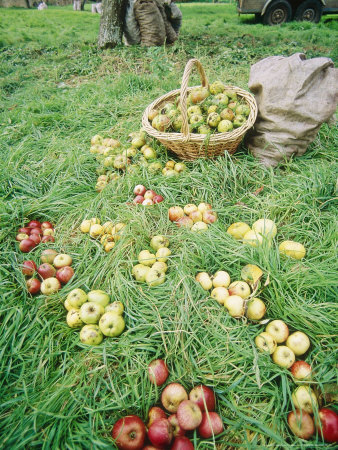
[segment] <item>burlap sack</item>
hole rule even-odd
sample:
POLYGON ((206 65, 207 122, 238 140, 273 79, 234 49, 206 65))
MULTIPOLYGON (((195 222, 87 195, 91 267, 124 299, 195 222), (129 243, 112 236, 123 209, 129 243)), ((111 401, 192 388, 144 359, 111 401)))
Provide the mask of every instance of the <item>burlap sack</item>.
POLYGON ((250 72, 249 87, 255 96, 258 106, 258 116, 253 130, 247 137, 246 142, 251 152, 266 166, 275 166, 281 161, 289 158, 293 155, 298 156, 303 155, 309 145, 315 138, 322 124, 328 121, 336 111, 338 99, 338 69, 335 69, 331 59, 322 57, 306 60, 305 55, 298 53, 289 57, 275 56, 269 57, 253 65, 250 72))
POLYGON ((138 23, 140 31, 141 37, 141 44, 145 46, 159 46, 163 45, 166 39, 166 34, 165 25, 162 16, 155 0, 136 0, 134 5, 134 9, 135 17, 138 23))
POLYGON ((179 31, 181 27, 182 21, 182 13, 181 11, 173 1, 169 0, 168 1, 170 2, 165 2, 165 9, 167 17, 177 35, 179 34, 179 31))
POLYGON ((166 44, 170 44, 174 43, 177 39, 177 35, 171 24, 168 19, 165 9, 165 5, 163 0, 155 0, 159 9, 165 26, 166 38, 166 44))
POLYGON ((134 4, 136 0, 129 0, 128 7, 127 5, 126 12, 124 26, 123 30, 125 39, 128 45, 140 44, 141 38, 139 26, 136 20, 134 12, 134 4))

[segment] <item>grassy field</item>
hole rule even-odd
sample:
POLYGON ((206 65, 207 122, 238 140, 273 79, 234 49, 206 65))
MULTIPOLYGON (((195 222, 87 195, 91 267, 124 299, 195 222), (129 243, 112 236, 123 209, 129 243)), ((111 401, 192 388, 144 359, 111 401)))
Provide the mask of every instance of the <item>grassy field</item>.
MULTIPOLYGON (((193 439, 197 449, 260 448, 318 448, 324 445, 319 436, 308 442, 295 438, 287 428, 286 417, 292 408, 290 398, 295 387, 288 371, 277 367, 268 356, 258 354, 253 341, 264 326, 233 319, 197 285, 193 277, 200 271, 227 270, 235 281, 245 263, 259 264, 270 281, 260 295, 267 305, 267 317, 286 321, 292 330, 302 330, 310 336, 312 346, 305 359, 315 367, 314 387, 320 395, 330 383, 337 383, 336 335, 337 301, 337 191, 337 128, 325 124, 304 157, 286 163, 273 170, 262 167, 242 145, 234 157, 220 157, 213 161, 200 160, 188 164, 189 172, 175 180, 144 172, 127 176, 98 195, 95 191, 97 162, 89 152, 90 138, 97 133, 126 141, 128 133, 139 129, 143 110, 153 99, 179 86, 185 64, 190 57, 200 58, 209 77, 246 88, 251 64, 268 55, 304 52, 307 57, 329 56, 337 63, 337 20, 324 17, 318 25, 292 22, 276 29, 255 24, 252 16, 238 18, 234 4, 184 4, 182 33, 177 43, 169 48, 122 47, 102 53, 95 48, 100 18, 87 12, 77 14, 69 8, 50 8, 42 13, 35 10, 0 10, 0 122, 1 260, 0 407, 1 448, 26 449, 115 448, 109 431, 120 416, 134 413, 146 420, 148 408, 158 401, 159 393, 148 381, 146 367, 153 358, 164 357, 170 369, 170 381, 179 381, 188 389, 201 382, 214 388, 218 399, 217 409, 225 422, 225 432, 213 442, 193 439), (28 256, 19 252, 15 240, 16 229, 32 217, 53 221, 57 226, 56 249, 73 255, 76 277, 55 296, 28 296, 19 264, 28 256), (107 290, 125 305, 127 328, 119 338, 106 339, 102 345, 90 349, 79 342, 79 333, 67 327, 63 302, 68 292, 76 287, 107 290), (130 272, 140 250, 148 247, 150 237, 156 234, 167 234, 173 251, 166 283, 152 289, 134 282, 130 272), (167 207, 202 201, 211 202, 220 218, 205 234, 195 235, 168 222, 167 207), (230 224, 237 221, 252 223, 260 217, 275 219, 279 231, 271 249, 256 249, 242 245, 224 233, 230 224), (127 222, 129 231, 109 255, 77 229, 83 219, 97 216, 102 219, 127 222), (165 203, 146 210, 127 206, 134 185, 144 183, 165 196, 165 203), (307 247, 307 256, 300 262, 279 258, 278 243, 287 238, 301 242, 307 247), (263 185, 261 194, 254 192, 263 185)), ((37 247, 30 255, 38 261, 41 248, 37 247)), ((161 147, 161 161, 168 159, 165 149, 161 147)), ((190 83, 199 83, 195 74, 190 83)))

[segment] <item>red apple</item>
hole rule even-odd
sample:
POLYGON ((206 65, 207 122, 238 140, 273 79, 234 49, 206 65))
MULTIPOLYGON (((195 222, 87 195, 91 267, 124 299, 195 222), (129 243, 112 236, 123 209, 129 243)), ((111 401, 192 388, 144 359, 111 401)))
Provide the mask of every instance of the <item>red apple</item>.
POLYGON ((19 228, 18 233, 21 234, 21 233, 29 235, 30 231, 30 228, 26 227, 21 227, 23 228, 19 228))
POLYGON ((28 238, 23 240, 20 243, 19 248, 22 252, 27 253, 31 251, 36 245, 36 244, 32 239, 28 238))
POLYGON ((171 448, 171 450, 194 450, 194 446, 190 440, 187 437, 183 436, 181 437, 176 437, 173 444, 171 448))
POLYGON ((303 439, 308 439, 315 433, 315 429, 313 420, 310 414, 302 410, 295 409, 295 411, 291 411, 288 415, 287 421, 290 428, 293 433, 297 436, 303 439))
POLYGON ((162 418, 157 420, 149 427, 148 432, 148 437, 151 442, 154 446, 163 447, 169 446, 172 440, 173 436, 173 432, 172 427, 170 423, 167 419, 162 418))
POLYGON ((31 234, 29 237, 29 239, 33 240, 37 246, 41 241, 41 236, 38 234, 31 234))
POLYGON ((210 411, 214 411, 215 409, 215 395, 213 391, 213 390, 208 387, 203 385, 199 385, 192 389, 189 395, 189 399, 195 403, 199 406, 202 412, 205 412, 206 410, 210 411))
POLYGON ((223 423, 221 417, 215 412, 206 412, 202 414, 202 421, 199 427, 198 428, 199 435, 203 438, 209 438, 213 436, 214 435, 215 436, 219 434, 223 431, 223 423))
POLYGON ((133 191, 135 195, 139 195, 144 196, 144 195, 146 191, 147 190, 145 186, 141 185, 137 185, 136 187, 135 185, 134 191, 133 191))
POLYGON ((150 408, 149 412, 148 413, 148 419, 147 428, 148 428, 157 420, 164 418, 166 419, 167 417, 165 412, 162 408, 154 406, 155 407, 150 408))
POLYGON ((162 392, 161 396, 161 400, 162 404, 166 410, 172 413, 176 413, 179 405, 183 401, 188 399, 188 395, 186 391, 183 386, 178 383, 171 383, 165 387, 165 388, 162 392))
POLYGON ((215 212, 211 211, 204 211, 203 214, 203 222, 207 223, 208 224, 214 223, 217 219, 217 214, 215 212))
POLYGON ((155 205, 156 204, 162 202, 164 199, 165 198, 161 195, 157 194, 153 197, 153 201, 155 205))
POLYGON ((42 278, 45 279, 52 277, 54 277, 56 273, 56 269, 50 264, 46 263, 42 263, 44 264, 40 265, 37 271, 42 278))
POLYGON ((175 222, 178 227, 185 227, 191 229, 194 223, 192 219, 191 218, 187 216, 184 216, 180 218, 175 222))
POLYGON ((173 415, 169 416, 168 420, 172 426, 173 428, 173 436, 175 437, 179 437, 185 435, 185 431, 179 424, 176 413, 175 415, 174 413, 173 415))
POLYGON ((148 369, 149 378, 151 382, 152 383, 158 385, 156 386, 160 386, 165 382, 169 375, 169 372, 165 362, 161 359, 156 359, 158 360, 154 360, 149 364, 148 369))
POLYGON ((334 411, 327 408, 323 408, 318 411, 320 422, 321 425, 317 424, 318 431, 325 441, 330 443, 334 443, 338 442, 338 414, 334 411))
POLYGON ((312 368, 311 367, 307 362, 303 361, 296 361, 291 367, 290 369, 293 376, 295 378, 300 380, 309 379, 311 375, 312 368))
POLYGON ((39 280, 35 278, 30 278, 32 279, 27 280, 26 285, 29 293, 33 294, 32 295, 36 294, 40 292, 40 288, 41 284, 39 280))
POLYGON ((30 235, 35 234, 42 235, 43 233, 41 228, 31 228, 30 231, 29 235, 30 233, 30 235))
POLYGON ((169 220, 173 222, 177 222, 176 221, 184 216, 184 211, 181 207, 177 206, 172 206, 174 207, 169 208, 168 214, 169 216, 169 220))
POLYGON ((143 204, 141 203, 145 200, 143 196, 142 195, 138 195, 134 198, 133 203, 136 204, 143 204))
POLYGON ((142 450, 162 450, 158 447, 156 447, 152 445, 148 445, 144 447, 143 446, 142 450))
POLYGON ((51 222, 46 221, 46 222, 41 223, 41 228, 43 232, 44 230, 49 228, 53 229, 53 226, 51 222))
POLYGON ((24 240, 29 239, 29 238, 28 234, 24 233, 20 233, 16 235, 16 239, 19 243, 20 242, 24 240))
POLYGON ((112 436, 118 448, 122 450, 141 450, 144 444, 145 439, 146 435, 146 428, 143 422, 137 415, 133 415, 123 417, 116 422, 112 430, 112 436))
POLYGON ((51 242, 55 242, 55 240, 54 236, 43 236, 41 242, 44 243, 51 242))
POLYGON ((68 266, 65 266, 57 270, 55 277, 63 284, 64 284, 68 283, 73 276, 74 275, 74 271, 72 267, 68 266))
POLYGON ((22 265, 22 273, 27 276, 32 276, 37 269, 36 263, 32 260, 26 260, 28 261, 24 261, 22 265))
POLYGON ((27 227, 32 228, 39 228, 41 227, 41 223, 40 222, 36 220, 34 220, 30 221, 27 225, 27 227))
POLYGON ((177 411, 177 418, 180 426, 185 430, 193 430, 197 428, 200 424, 202 420, 202 412, 197 404, 190 400, 183 400, 179 405, 177 411))
POLYGON ((41 259, 42 263, 46 263, 53 264, 54 259, 58 254, 58 252, 56 250, 52 249, 46 249, 42 251, 41 255, 41 259))

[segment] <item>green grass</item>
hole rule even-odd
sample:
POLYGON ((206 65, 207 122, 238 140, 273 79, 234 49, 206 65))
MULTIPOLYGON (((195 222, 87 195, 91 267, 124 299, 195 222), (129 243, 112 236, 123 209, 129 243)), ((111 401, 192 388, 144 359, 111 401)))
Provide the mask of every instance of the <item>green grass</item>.
MULTIPOLYGON (((253 340, 264 326, 233 319, 193 281, 197 271, 228 270, 233 280, 239 278, 241 268, 248 263, 258 264, 271 281, 260 295, 267 305, 267 317, 285 320, 292 329, 307 332, 313 345, 305 359, 315 367, 315 386, 319 394, 330 383, 337 383, 336 336, 337 300, 337 191, 337 128, 325 124, 304 157, 292 160, 274 170, 261 167, 242 145, 235 156, 188 163, 189 171, 177 180, 142 173, 128 176, 99 194, 94 191, 97 164, 89 151, 90 138, 95 134, 112 135, 125 143, 128 133, 139 129, 143 110, 153 99, 179 86, 185 64, 190 57, 200 58, 210 80, 219 79, 246 88, 251 64, 268 55, 304 52, 307 57, 329 56, 337 63, 337 22, 324 19, 318 24, 290 23, 276 29, 254 24, 253 16, 237 18, 235 5, 183 4, 183 30, 177 43, 169 48, 122 47, 101 53, 96 47, 99 18, 87 12, 75 13, 69 8, 49 8, 46 12, 1 9, 0 97, 1 155, 0 179, 1 305, 0 361, 1 405, 0 414, 1 448, 114 448, 110 433, 113 423, 124 414, 139 414, 145 421, 149 407, 158 402, 160 391, 148 383, 146 366, 155 357, 164 357, 170 369, 170 381, 179 381, 188 389, 202 382, 214 388, 218 399, 217 409, 225 422, 225 432, 215 442, 195 439, 197 449, 226 448, 317 448, 323 445, 319 437, 307 443, 290 434, 286 421, 293 385, 287 370, 280 369, 267 357, 257 353, 253 340), (19 264, 28 257, 18 251, 14 238, 16 229, 35 216, 57 223, 57 240, 54 247, 73 256, 76 278, 53 297, 27 295, 19 264), (127 329, 118 339, 107 339, 97 348, 88 348, 79 343, 79 334, 66 326, 63 302, 68 292, 75 287, 106 290, 125 304, 127 329), (130 273, 139 251, 148 247, 150 236, 164 233, 170 238, 172 254, 166 283, 153 289, 136 283, 130 273), (167 222, 167 207, 202 201, 210 201, 219 214, 219 221, 203 235, 194 235, 167 222), (239 244, 224 232, 235 221, 253 222, 261 217, 269 217, 277 222, 278 235, 271 249, 253 249, 239 244), (129 231, 109 255, 77 229, 83 218, 95 217, 127 222, 129 231), (134 184, 144 183, 166 196, 162 205, 145 210, 128 206, 134 184), (308 254, 300 263, 280 258, 276 247, 284 238, 303 242, 308 254), (263 191, 257 196, 253 193, 263 185, 263 191)), ((165 149, 161 146, 161 161, 168 159, 165 149)), ((39 262, 39 247, 30 255, 39 262)), ((199 83, 196 74, 190 83, 199 83)))

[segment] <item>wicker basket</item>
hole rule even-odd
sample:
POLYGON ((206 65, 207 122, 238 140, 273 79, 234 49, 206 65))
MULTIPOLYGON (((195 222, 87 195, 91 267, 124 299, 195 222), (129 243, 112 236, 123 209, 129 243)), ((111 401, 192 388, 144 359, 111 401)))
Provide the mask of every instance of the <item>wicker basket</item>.
POLYGON ((250 113, 246 122, 240 127, 230 132, 224 133, 217 133, 210 135, 190 133, 187 114, 187 95, 195 86, 188 88, 188 82, 192 69, 196 65, 201 78, 202 86, 207 87, 209 86, 204 70, 199 60, 195 59, 190 59, 185 68, 180 89, 174 90, 162 96, 157 99, 147 107, 143 114, 142 121, 142 126, 149 135, 157 139, 166 147, 176 154, 180 159, 187 160, 193 160, 199 158, 212 158, 220 155, 227 151, 231 154, 233 154, 242 140, 246 131, 252 127, 256 119, 257 113, 257 105, 253 96, 243 89, 233 86, 225 86, 226 89, 230 89, 236 92, 238 96, 246 101, 250 108, 250 113), (149 112, 154 109, 160 109, 166 102, 173 101, 180 95, 180 100, 182 119, 182 133, 169 132, 160 132, 151 126, 148 119, 149 112))

